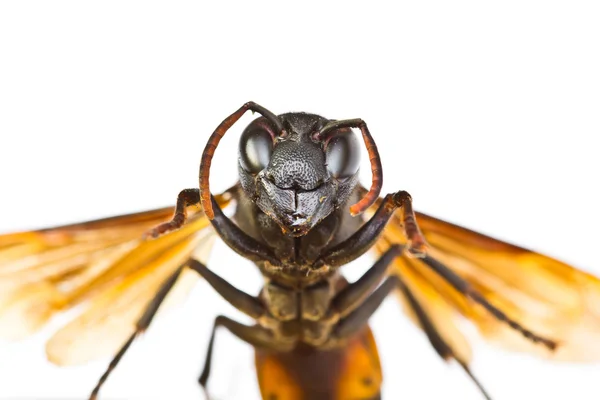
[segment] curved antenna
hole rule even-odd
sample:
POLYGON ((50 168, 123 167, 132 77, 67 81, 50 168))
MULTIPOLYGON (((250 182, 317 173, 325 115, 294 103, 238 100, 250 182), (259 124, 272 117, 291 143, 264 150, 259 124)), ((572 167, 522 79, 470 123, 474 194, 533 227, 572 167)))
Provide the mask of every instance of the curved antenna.
POLYGON ((362 199, 350 207, 350 213, 354 216, 359 215, 372 205, 373 205, 378 198, 382 187, 383 177, 381 161, 376 145, 369 131, 365 122, 361 119, 347 119, 349 120, 333 121, 328 123, 317 133, 316 138, 320 140, 324 138, 328 132, 343 128, 357 128, 361 130, 362 135, 369 157, 371 165, 372 179, 372 183, 369 190, 362 199))
POLYGON ((233 124, 238 121, 245 112, 249 110, 260 114, 269 120, 274 126, 280 134, 284 134, 283 124, 275 114, 263 107, 253 102, 247 102, 236 111, 224 120, 221 123, 211 135, 204 149, 201 160, 199 175, 200 187, 200 201, 204 212, 210 221, 214 219, 214 212, 212 208, 209 181, 210 167, 214 153, 221 139, 233 124))

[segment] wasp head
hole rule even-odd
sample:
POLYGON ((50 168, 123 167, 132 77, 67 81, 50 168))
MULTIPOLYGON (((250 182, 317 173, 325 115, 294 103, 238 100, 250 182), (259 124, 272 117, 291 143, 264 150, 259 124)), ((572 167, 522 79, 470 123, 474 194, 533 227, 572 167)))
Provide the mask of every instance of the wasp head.
POLYGON ((288 113, 277 116, 284 128, 283 133, 273 126, 269 119, 262 117, 253 121, 242 133, 239 146, 239 170, 241 185, 245 192, 263 212, 275 220, 285 233, 294 236, 302 236, 341 205, 345 204, 358 181, 360 147, 355 134, 348 128, 342 128, 329 132, 325 138, 317 134, 330 121, 317 115, 304 113, 288 113))

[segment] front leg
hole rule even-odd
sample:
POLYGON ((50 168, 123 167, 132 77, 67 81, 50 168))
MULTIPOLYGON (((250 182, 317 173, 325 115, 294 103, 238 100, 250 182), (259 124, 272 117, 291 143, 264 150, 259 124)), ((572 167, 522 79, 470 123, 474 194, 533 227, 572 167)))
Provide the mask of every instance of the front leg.
POLYGON ((199 189, 183 189, 178 195, 174 215, 171 221, 162 224, 152 229, 144 234, 144 239, 154 239, 158 237, 180 229, 184 225, 188 218, 187 207, 192 206, 198 206, 200 203, 199 189))
POLYGON ((275 254, 274 250, 270 247, 258 241, 247 234, 241 229, 230 219, 225 214, 211 195, 212 207, 214 213, 214 217, 211 221, 214 228, 224 242, 233 250, 242 256, 252 261, 257 262, 266 261, 275 266, 279 266, 282 264, 275 254))
MULTIPOLYGON (((230 219, 225 215, 215 198, 211 196, 213 219, 210 221, 218 234, 229 247, 243 257, 255 262, 267 261, 274 266, 280 266, 281 262, 270 247, 258 241, 245 233, 230 219)), ((191 206, 200 206, 201 199, 199 189, 185 189, 179 193, 176 205, 175 213, 171 221, 162 224, 147 232, 144 236, 145 239, 152 239, 177 230, 181 228, 187 220, 187 208, 191 206)), ((230 189, 224 193, 224 197, 232 196, 232 190, 230 189)))
POLYGON ((314 263, 313 267, 318 268, 326 265, 333 268, 339 267, 348 263, 359 257, 367 251, 373 246, 390 219, 397 209, 401 208, 401 216, 408 241, 407 250, 410 254, 421 257, 425 256, 426 242, 418 227, 413 209, 411 196, 405 191, 400 191, 393 194, 386 195, 374 215, 356 232, 346 240, 332 247, 325 250, 314 263))

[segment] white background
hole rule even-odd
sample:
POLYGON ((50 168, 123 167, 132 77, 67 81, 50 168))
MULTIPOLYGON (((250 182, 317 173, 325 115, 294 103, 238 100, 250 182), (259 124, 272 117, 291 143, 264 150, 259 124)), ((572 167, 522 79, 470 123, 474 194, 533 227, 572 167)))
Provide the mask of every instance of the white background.
MULTIPOLYGON (((179 189, 196 186, 199 158, 208 135, 225 116, 250 99, 276 112, 307 111, 338 119, 360 117, 367 121, 380 149, 384 167, 384 192, 406 189, 412 194, 417 209, 554 256, 600 275, 597 232, 600 225, 597 136, 600 132, 600 14, 596 1, 404 2, 392 6, 303 1, 288 5, 272 2, 202 5, 198 2, 1 2, 0 14, 0 231, 20 230, 140 210, 173 204, 179 189)), ((158 322, 131 350, 103 388, 102 399, 202 399, 197 383, 212 320, 217 313, 239 316, 201 281, 187 303, 158 322)), ((425 338, 402 314, 392 298, 371 319, 385 366, 384 399, 482 398, 459 368, 440 362, 425 338)), ((600 365, 560 365, 495 350, 476 340, 473 369, 495 399, 600 399, 600 365)), ((109 361, 105 359, 83 367, 60 369, 45 362, 42 343, 52 329, 20 344, 0 343, 0 399, 85 398, 109 361)), ((258 391, 253 373, 251 348, 223 332, 217 339, 211 389, 217 399, 256 399, 258 391)), ((252 294, 257 291, 261 280, 253 268, 220 245, 213 251, 212 268, 252 294)), ((226 137, 216 153, 211 180, 215 193, 236 181, 236 147, 239 130, 248 117, 226 137)), ((364 258, 346 269, 351 278, 362 272, 371 260, 364 258)), ((363 181, 369 183, 369 167, 363 163, 363 181)))

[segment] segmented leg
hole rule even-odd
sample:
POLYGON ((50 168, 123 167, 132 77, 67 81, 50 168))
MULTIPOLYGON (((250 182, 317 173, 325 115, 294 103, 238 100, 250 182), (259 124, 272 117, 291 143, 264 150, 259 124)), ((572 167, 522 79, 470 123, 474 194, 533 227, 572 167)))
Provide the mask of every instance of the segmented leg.
POLYGON ((513 320, 502 311, 487 301, 482 294, 477 291, 467 282, 442 263, 430 256, 426 256, 419 261, 421 261, 444 279, 458 291, 473 301, 481 305, 497 319, 507 324, 513 329, 519 332, 525 337, 535 343, 541 343, 551 350, 554 350, 557 346, 557 342, 542 337, 532 332, 513 320))
POLYGON ((108 378, 110 374, 118 364, 136 337, 147 329, 164 299, 172 288, 177 280, 184 266, 178 268, 176 272, 171 275, 161 286, 156 295, 148 305, 143 314, 136 324, 136 328, 134 332, 111 361, 107 369, 93 390, 90 396, 90 400, 95 400, 101 387, 108 378))
POLYGON ((254 319, 258 319, 266 312, 262 304, 257 298, 246 293, 236 288, 228 282, 213 272, 202 263, 194 259, 189 259, 186 264, 188 266, 200 275, 210 284, 212 288, 228 302, 240 311, 253 318, 254 319))
POLYGON ((403 191, 399 192, 396 201, 400 204, 401 214, 401 218, 404 229, 409 242, 407 248, 411 254, 420 257, 426 256, 427 243, 416 221, 416 217, 412 205, 412 198, 409 193, 403 191))
POLYGON ((216 331, 218 327, 224 327, 240 339, 256 348, 266 349, 280 352, 291 351, 294 345, 293 343, 282 343, 275 340, 274 339, 271 331, 258 325, 252 326, 248 326, 235 321, 227 317, 221 315, 216 318, 213 326, 203 369, 198 381, 206 394, 207 388, 207 384, 211 369, 212 361, 212 356, 216 331))
POLYGON ((334 329, 333 333, 336 339, 344 339, 352 337, 365 327, 369 319, 378 308, 386 297, 395 289, 400 289, 408 300, 410 306, 414 311, 430 342, 436 351, 443 359, 454 358, 478 387, 487 400, 492 400, 481 384, 474 376, 465 362, 457 358, 452 348, 447 344, 436 330, 434 325, 408 288, 398 276, 394 275, 389 277, 358 307, 346 317, 339 321, 334 329))
MULTIPOLYGON (((502 311, 490 303, 477 291, 473 288, 464 280, 443 264, 430 256, 426 256, 419 260, 432 269, 461 293, 482 306, 496 318, 522 334, 525 337, 535 343, 540 343, 552 350, 556 348, 557 344, 555 341, 542 337, 530 331, 512 319, 502 311)), ((391 290, 399 284, 397 277, 391 276, 386 279, 367 299, 351 313, 341 320, 336 327, 336 334, 344 337, 348 337, 362 328, 391 290)))
POLYGON ((230 219, 225 215, 213 197, 211 195, 211 200, 214 213, 214 217, 211 222, 216 231, 224 242, 233 250, 242 256, 252 261, 267 261, 274 266, 278 266, 282 264, 273 251, 269 246, 258 241, 244 232, 230 219))
POLYGON ((458 358, 456 354, 449 344, 444 340, 427 314, 413 294, 400 277, 397 277, 399 287, 408 302, 409 306, 414 312, 420 324, 427 336, 432 346, 441 358, 446 360, 452 358, 456 360, 462 368, 476 385, 486 399, 491 400, 491 398, 482 385, 472 373, 465 361, 458 358))
POLYGON ((343 318, 365 301, 366 297, 378 286, 386 274, 388 268, 395 258, 402 253, 403 247, 399 245, 393 245, 387 250, 366 273, 356 281, 350 284, 343 289, 332 299, 331 306, 343 318))
MULTIPOLYGON (((267 348, 272 350, 283 351, 291 350, 291 345, 286 343, 280 343, 274 340, 271 331, 260 326, 249 326, 241 324, 224 316, 218 316, 215 320, 211 334, 203 370, 198 380, 200 384, 205 391, 211 368, 216 329, 221 326, 226 328, 237 337, 255 347, 267 348)), ((199 261, 191 259, 185 264, 197 272, 227 301, 239 310, 254 319, 257 319, 267 313, 262 304, 257 298, 246 293, 236 288, 212 271, 199 261)), ((216 210, 216 216, 218 219, 218 210, 216 210)))
POLYGON ((314 263, 313 267, 318 268, 324 265, 336 268, 346 264, 357 258, 372 248, 390 219, 398 208, 402 208, 402 213, 404 228, 409 241, 407 250, 411 253, 416 255, 421 256, 426 247, 426 243, 418 228, 412 207, 411 198, 407 192, 400 191, 393 194, 389 194, 385 196, 375 213, 360 229, 347 239, 325 250, 314 263))
POLYGON ((144 238, 156 238, 162 235, 178 230, 184 225, 187 219, 187 207, 200 204, 200 195, 198 189, 184 189, 178 195, 176 204, 175 213, 171 221, 162 224, 145 233, 144 238))
POLYGON ((356 334, 366 326, 369 319, 379 307, 383 301, 398 285, 398 278, 395 276, 390 276, 361 303, 357 308, 345 317, 341 319, 333 329, 333 334, 336 339, 346 339, 356 334))
MULTIPOLYGON (((404 295, 435 350, 443 359, 454 358, 477 386, 485 397, 489 400, 490 396, 472 373, 465 361, 458 358, 449 344, 444 341, 427 314, 415 297, 399 276, 395 275, 388 277, 377 287, 392 260, 401 254, 403 249, 397 245, 392 245, 380 258, 361 278, 341 291, 332 301, 332 306, 342 317, 332 331, 333 339, 342 340, 352 337, 365 327, 369 319, 378 308, 386 297, 395 289, 400 289, 404 295)), ((430 256, 424 256, 418 260, 427 265, 460 292, 482 306, 499 320, 505 322, 512 328, 522 333, 525 337, 534 342, 543 344, 553 350, 556 346, 555 342, 537 335, 526 329, 490 303, 464 280, 443 264, 430 256)))
MULTIPOLYGON (((282 263, 275 255, 273 249, 266 245, 259 242, 244 232, 230 219, 225 215, 213 196, 211 196, 212 211, 214 214, 211 223, 223 241, 233 250, 242 256, 252 261, 269 261, 273 266, 278 266, 282 263)), ((156 238, 160 236, 180 229, 185 223, 187 219, 187 208, 191 206, 199 206, 201 202, 199 189, 185 189, 180 192, 178 196, 174 215, 172 220, 158 226, 145 233, 144 238, 149 239, 156 238)), ((225 192, 231 194, 232 189, 225 192)))

